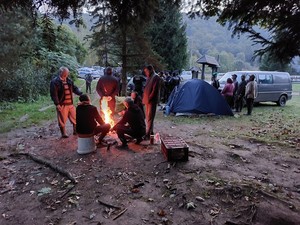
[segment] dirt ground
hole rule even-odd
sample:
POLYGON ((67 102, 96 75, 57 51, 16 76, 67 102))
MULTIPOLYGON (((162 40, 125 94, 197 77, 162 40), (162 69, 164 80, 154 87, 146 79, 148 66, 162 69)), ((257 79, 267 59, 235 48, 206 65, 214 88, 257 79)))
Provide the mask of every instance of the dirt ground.
POLYGON ((193 124, 186 125, 173 123, 159 112, 154 127, 162 137, 169 134, 175 137, 182 137, 189 146, 189 160, 185 162, 167 162, 162 153, 160 144, 151 145, 146 140, 139 145, 130 142, 128 150, 119 150, 112 146, 108 151, 106 146, 97 149, 95 153, 84 155, 77 154, 77 137, 72 135, 67 139, 60 139, 58 128, 55 121, 49 122, 43 126, 17 130, 0 136, 0 224, 5 225, 76 224, 116 224, 129 225, 152 224, 167 224, 210 225, 214 224, 239 225, 251 224, 258 225, 300 225, 300 177, 299 148, 282 148, 281 146, 259 143, 254 140, 228 139, 211 135, 210 131, 214 128, 209 125, 193 124), (27 155, 18 155, 21 151, 51 164, 53 168, 35 161, 27 155), (77 181, 74 183, 66 177, 67 172, 77 181), (57 172, 60 168, 66 174, 57 172))

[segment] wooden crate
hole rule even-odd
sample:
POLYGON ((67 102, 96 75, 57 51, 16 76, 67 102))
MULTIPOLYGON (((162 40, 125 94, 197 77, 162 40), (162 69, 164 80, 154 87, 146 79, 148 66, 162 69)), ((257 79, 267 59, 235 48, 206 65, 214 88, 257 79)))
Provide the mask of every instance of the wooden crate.
POLYGON ((188 161, 188 151, 189 147, 183 139, 179 137, 168 136, 166 137, 162 137, 161 140, 161 150, 164 155, 168 161, 188 161))

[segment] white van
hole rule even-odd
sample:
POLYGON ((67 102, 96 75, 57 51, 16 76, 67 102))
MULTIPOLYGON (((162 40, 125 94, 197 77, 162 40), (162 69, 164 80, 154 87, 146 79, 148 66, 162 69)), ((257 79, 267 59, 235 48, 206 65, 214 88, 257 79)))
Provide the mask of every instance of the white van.
POLYGON ((237 80, 240 84, 241 80, 241 77, 243 74, 246 75, 246 82, 251 74, 255 75, 255 79, 257 83, 258 92, 256 97, 254 101, 255 103, 264 102, 273 102, 277 103, 277 105, 281 106, 285 106, 287 100, 290 100, 292 97, 292 85, 291 81, 290 74, 286 72, 268 71, 232 71, 228 72, 219 80, 220 86, 219 90, 222 90, 228 78, 232 78, 232 75, 235 74, 237 75, 237 80))

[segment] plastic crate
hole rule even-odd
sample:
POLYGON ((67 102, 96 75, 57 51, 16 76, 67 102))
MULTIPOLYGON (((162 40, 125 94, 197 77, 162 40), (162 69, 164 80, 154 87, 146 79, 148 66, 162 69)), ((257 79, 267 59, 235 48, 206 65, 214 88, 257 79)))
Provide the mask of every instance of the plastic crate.
POLYGON ((179 137, 168 136, 166 137, 162 137, 161 140, 161 150, 164 155, 168 161, 188 161, 188 153, 189 147, 183 139, 179 137))

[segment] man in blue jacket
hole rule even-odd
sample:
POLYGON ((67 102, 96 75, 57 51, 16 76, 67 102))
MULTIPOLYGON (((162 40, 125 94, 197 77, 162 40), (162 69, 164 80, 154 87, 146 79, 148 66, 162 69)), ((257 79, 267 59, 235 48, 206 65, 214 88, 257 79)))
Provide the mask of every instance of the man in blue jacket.
POLYGON ((65 128, 66 123, 68 118, 73 126, 73 134, 76 135, 76 113, 75 108, 73 104, 73 93, 78 95, 82 95, 82 93, 79 89, 68 76, 69 76, 69 69, 66 67, 61 67, 59 70, 59 75, 53 79, 50 84, 50 94, 53 101, 56 107, 58 123, 61 132, 62 138, 68 138, 65 128))

